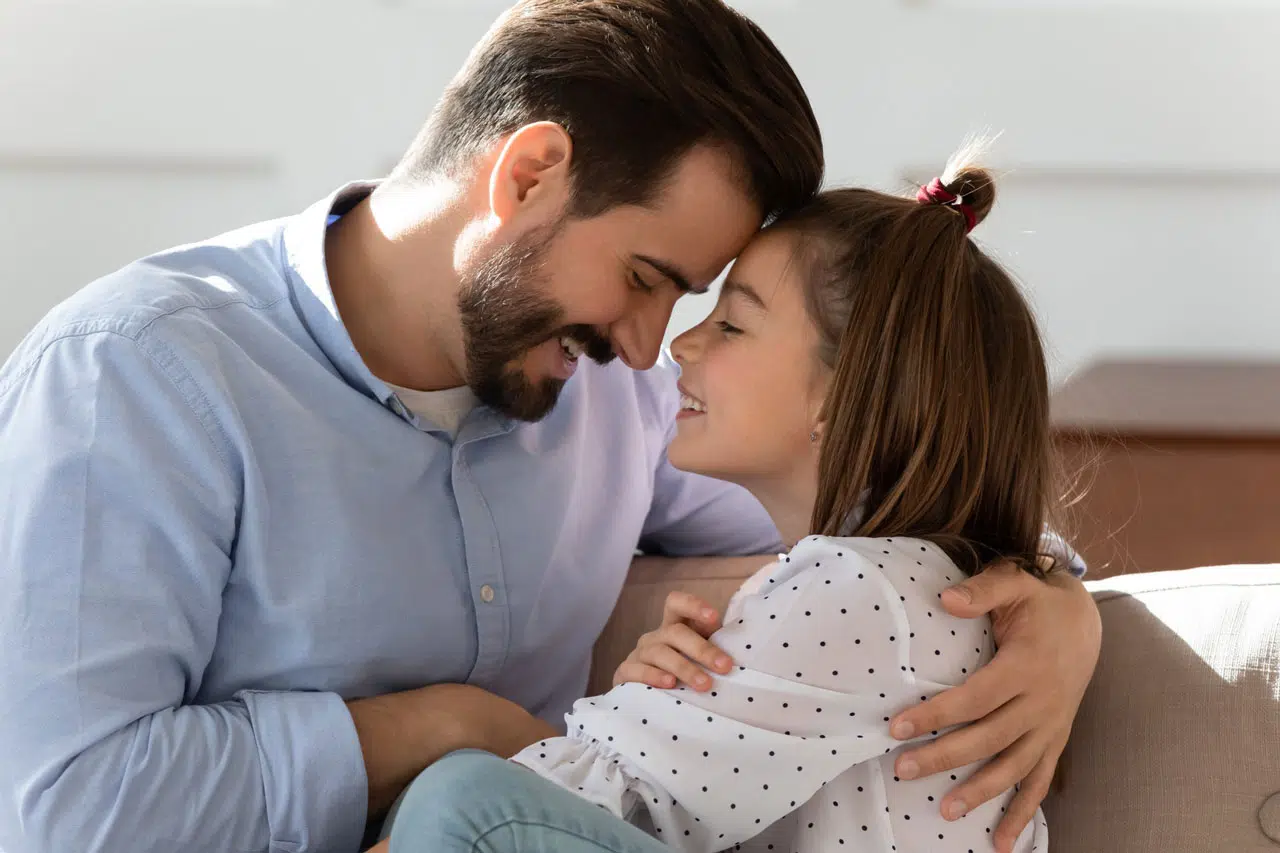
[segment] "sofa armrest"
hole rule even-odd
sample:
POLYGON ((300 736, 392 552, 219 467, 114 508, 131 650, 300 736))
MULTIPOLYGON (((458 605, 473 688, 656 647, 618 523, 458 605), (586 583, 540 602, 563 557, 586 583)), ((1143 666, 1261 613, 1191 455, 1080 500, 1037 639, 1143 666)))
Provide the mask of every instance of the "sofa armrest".
POLYGON ((1054 853, 1190 853, 1207 850, 1259 851, 1280 849, 1280 815, 1269 815, 1264 806, 1280 789, 1276 758, 1280 751, 1280 566, 1229 566, 1171 572, 1125 575, 1086 584, 1098 604, 1104 628, 1099 666, 1081 707, 1066 754, 1066 783, 1045 802, 1054 853))

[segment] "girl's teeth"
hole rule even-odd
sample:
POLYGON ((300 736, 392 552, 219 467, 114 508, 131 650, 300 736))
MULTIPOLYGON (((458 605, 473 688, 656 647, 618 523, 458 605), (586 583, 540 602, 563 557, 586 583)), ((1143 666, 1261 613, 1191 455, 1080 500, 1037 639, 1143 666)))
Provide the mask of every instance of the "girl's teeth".
POLYGON ((690 410, 705 413, 706 409, 704 404, 687 395, 682 395, 681 400, 681 408, 684 410, 690 410))

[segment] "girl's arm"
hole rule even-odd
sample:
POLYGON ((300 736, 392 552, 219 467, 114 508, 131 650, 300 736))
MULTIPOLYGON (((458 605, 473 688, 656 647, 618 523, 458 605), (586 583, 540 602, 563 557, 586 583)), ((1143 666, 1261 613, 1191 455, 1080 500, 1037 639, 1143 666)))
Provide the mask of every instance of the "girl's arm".
MULTIPOLYGON (((646 825, 665 843, 685 851, 716 851, 751 838, 810 799, 821 787, 856 764, 882 756, 901 745, 890 737, 887 720, 897 712, 949 685, 912 670, 910 651, 914 636, 902 595, 877 560, 836 540, 811 539, 795 549, 757 595, 745 597, 738 613, 714 638, 738 663, 706 694, 684 689, 668 691, 638 684, 624 684, 603 696, 581 701, 567 718, 569 737, 534 744, 515 759, 592 802, 646 825)), ((894 560, 916 566, 918 553, 892 554, 894 560)))

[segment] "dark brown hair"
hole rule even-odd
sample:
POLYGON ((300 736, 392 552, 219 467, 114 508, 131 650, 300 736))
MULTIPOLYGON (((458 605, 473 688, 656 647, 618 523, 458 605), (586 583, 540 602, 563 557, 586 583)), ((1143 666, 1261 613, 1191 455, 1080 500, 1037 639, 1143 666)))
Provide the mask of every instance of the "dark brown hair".
MULTIPOLYGON (((1012 278, 968 237, 966 219, 958 208, 858 189, 824 192, 811 204, 778 224, 796 234, 809 311, 820 331, 819 359, 833 370, 827 397, 818 495, 810 529, 824 535, 903 536, 935 541, 968 574, 1002 557, 1039 576, 1048 557, 1040 554, 1040 538, 1054 500, 1046 361, 1034 316, 1012 278)), ((991 174, 956 158, 941 180, 982 222, 997 196, 991 174)))
POLYGON ((426 125, 392 176, 392 181, 423 179, 458 166, 506 134, 537 121, 550 121, 562 125, 573 139, 574 215, 587 218, 619 205, 652 202, 684 154, 700 143, 722 147, 732 156, 750 194, 767 217, 810 200, 822 183, 823 156, 820 132, 806 94, 785 58, 754 23, 719 0, 522 0, 495 23, 446 90, 426 125))

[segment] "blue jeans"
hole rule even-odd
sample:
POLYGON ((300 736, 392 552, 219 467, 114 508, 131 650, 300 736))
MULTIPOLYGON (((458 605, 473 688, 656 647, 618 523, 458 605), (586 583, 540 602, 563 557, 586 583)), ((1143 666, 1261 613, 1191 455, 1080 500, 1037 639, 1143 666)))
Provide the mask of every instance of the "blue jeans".
POLYGON ((390 853, 671 853, 669 848, 641 830, 535 774, 524 767, 483 752, 468 750, 449 754, 422 773, 397 801, 386 821, 382 837, 390 836, 390 853))

